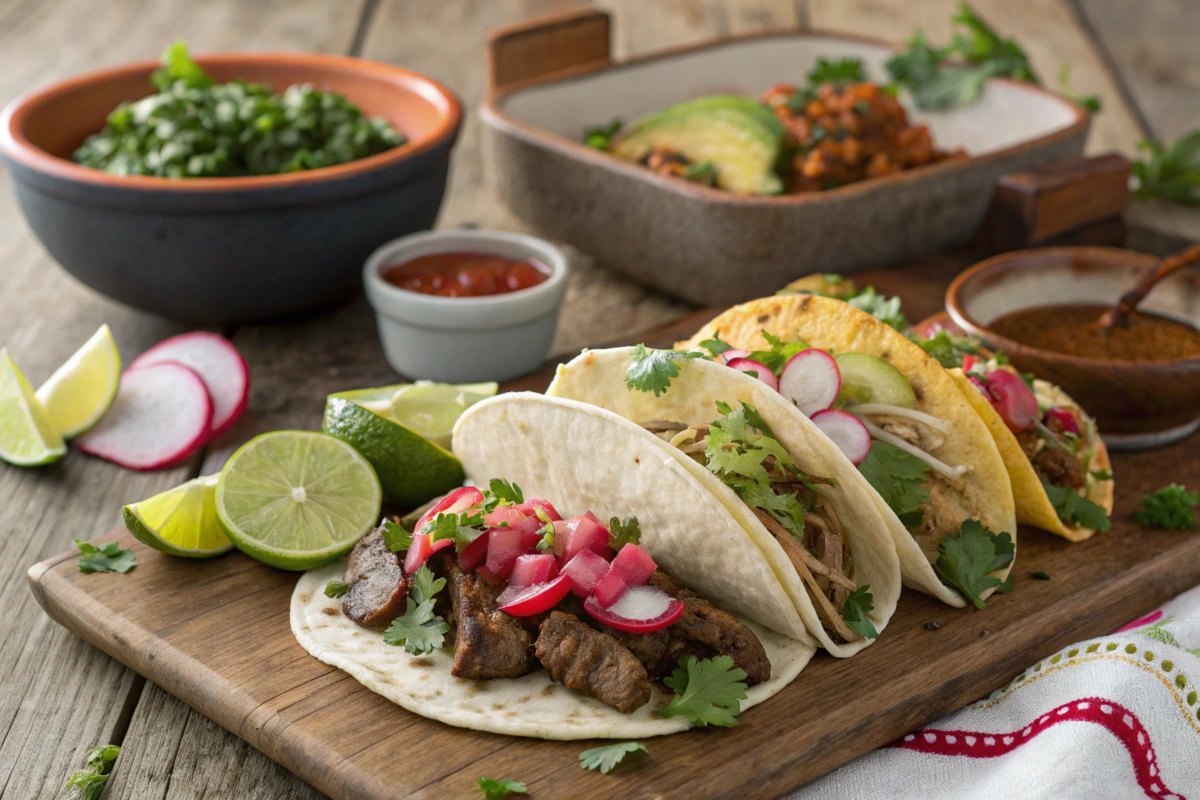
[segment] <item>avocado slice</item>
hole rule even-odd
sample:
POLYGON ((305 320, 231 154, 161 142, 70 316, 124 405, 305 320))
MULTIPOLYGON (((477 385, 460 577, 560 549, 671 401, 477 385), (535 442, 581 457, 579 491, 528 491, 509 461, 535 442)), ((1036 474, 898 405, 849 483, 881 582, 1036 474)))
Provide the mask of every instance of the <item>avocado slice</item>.
POLYGON ((749 97, 723 95, 704 97, 677 104, 633 123, 613 143, 613 153, 624 160, 639 161, 657 146, 679 152, 693 163, 712 162, 717 171, 717 187, 737 194, 775 194, 782 191, 782 182, 773 169, 778 159, 784 137, 784 129, 771 110, 749 97))

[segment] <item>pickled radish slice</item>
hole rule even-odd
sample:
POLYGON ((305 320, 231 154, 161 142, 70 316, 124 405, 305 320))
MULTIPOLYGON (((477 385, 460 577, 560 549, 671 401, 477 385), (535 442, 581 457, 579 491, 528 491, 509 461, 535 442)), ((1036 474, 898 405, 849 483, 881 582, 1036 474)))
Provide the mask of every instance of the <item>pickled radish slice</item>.
POLYGON ((665 628, 674 623, 683 614, 684 604, 679 600, 668 595, 655 587, 647 586, 630 587, 617 602, 607 608, 601 606, 594 596, 585 600, 584 607, 588 614, 603 624, 616 629, 632 633, 648 633, 665 628))
POLYGON ((487 532, 488 542, 486 561, 486 566, 491 573, 500 579, 507 579, 513 570, 517 557, 525 553, 525 544, 524 535, 520 530, 504 528, 493 528, 487 532))
POLYGON ((462 551, 458 553, 458 560, 460 568, 464 571, 469 571, 475 568, 484 562, 487 552, 489 538, 486 531, 465 547, 462 551))
POLYGON ((828 352, 811 347, 792 356, 781 371, 778 390, 804 414, 810 416, 831 406, 837 397, 841 387, 841 375, 837 363, 828 352))
POLYGON ((560 602, 570 590, 572 583, 568 575, 561 575, 547 582, 535 584, 526 587, 510 586, 500 593, 495 602, 500 610, 514 616, 531 616, 549 611, 560 602))
POLYGON ((736 348, 730 348, 717 357, 721 363, 727 364, 734 359, 745 358, 749 356, 750 351, 736 348))
POLYGON ((435 519, 437 515, 443 513, 456 514, 482 503, 484 498, 480 490, 474 487, 461 487, 446 495, 419 518, 414 530, 419 532, 429 520, 435 519))
POLYGON ((608 571, 595 585, 589 598, 589 602, 595 601, 601 608, 607 608, 615 604, 622 597, 629 587, 621 571, 610 566, 608 571))
POLYGON ((526 515, 537 517, 537 510, 540 509, 551 522, 561 520, 561 516, 550 502, 540 499, 533 499, 517 504, 511 507, 526 515))
POLYGON ((519 556, 516 560, 509 582, 510 586, 524 587, 542 583, 547 583, 558 575, 558 570, 555 557, 550 553, 542 554, 527 554, 519 556))
POLYGON ((412 575, 432 554, 445 547, 453 545, 453 539, 443 539, 436 542, 430 542, 431 534, 415 534, 406 555, 404 565, 404 571, 406 575, 412 575))
POLYGON ((811 420, 838 448, 856 466, 866 458, 871 448, 871 435, 865 425, 855 416, 840 410, 827 409, 813 414, 811 420))
POLYGON ((623 546, 612 561, 612 567, 620 571, 628 586, 637 586, 646 584, 657 568, 656 564, 648 553, 638 545, 630 543, 623 546))
POLYGON ((774 390, 779 391, 779 383, 774 374, 767 366, 758 361, 742 357, 729 360, 726 365, 738 371, 747 373, 766 384, 774 390))
POLYGON ((486 527, 515 527, 519 524, 527 519, 527 515, 519 511, 514 506, 499 506, 484 516, 483 520, 486 527))
POLYGON ((559 551, 559 539, 556 526, 555 551, 565 561, 570 561, 576 554, 585 549, 590 550, 607 559, 611 558, 612 553, 609 543, 611 536, 609 530, 593 516, 585 515, 571 519, 566 527, 567 536, 559 551))
POLYGON ((1042 420, 1052 431, 1079 435, 1079 429, 1077 417, 1072 411, 1064 407, 1051 407, 1045 413, 1042 420))
POLYGON ((567 575, 572 579, 573 583, 571 591, 579 597, 586 597, 591 593, 597 582, 607 574, 611 565, 601 556, 590 550, 585 549, 576 554, 562 569, 562 574, 567 575))
POLYGON ((985 381, 992 399, 992 405, 1010 430, 1015 434, 1031 429, 1040 416, 1037 400, 1033 392, 1021 377, 1006 370, 996 369, 987 373, 985 381))

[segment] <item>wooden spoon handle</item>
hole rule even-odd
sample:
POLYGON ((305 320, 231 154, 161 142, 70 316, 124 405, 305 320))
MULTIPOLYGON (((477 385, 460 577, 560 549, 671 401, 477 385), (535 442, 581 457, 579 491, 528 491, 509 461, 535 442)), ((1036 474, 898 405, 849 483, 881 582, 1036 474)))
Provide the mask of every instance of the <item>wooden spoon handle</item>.
POLYGON ((1101 318, 1101 324, 1105 327, 1124 327, 1128 325, 1130 315, 1135 308, 1157 283, 1171 273, 1200 259, 1200 244, 1196 244, 1181 253, 1170 256, 1149 267, 1143 272, 1135 286, 1123 295, 1114 307, 1107 310, 1101 318))

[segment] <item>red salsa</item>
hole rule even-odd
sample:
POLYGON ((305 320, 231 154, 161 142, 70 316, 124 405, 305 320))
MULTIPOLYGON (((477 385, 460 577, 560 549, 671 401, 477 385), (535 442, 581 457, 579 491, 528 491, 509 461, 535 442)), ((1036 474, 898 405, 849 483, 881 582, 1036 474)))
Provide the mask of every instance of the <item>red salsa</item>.
POLYGON ((474 297, 504 294, 532 287, 549 279, 550 271, 546 266, 533 259, 519 261, 491 254, 464 252, 450 252, 421 256, 409 261, 387 267, 382 272, 383 280, 404 290, 445 297, 474 297))

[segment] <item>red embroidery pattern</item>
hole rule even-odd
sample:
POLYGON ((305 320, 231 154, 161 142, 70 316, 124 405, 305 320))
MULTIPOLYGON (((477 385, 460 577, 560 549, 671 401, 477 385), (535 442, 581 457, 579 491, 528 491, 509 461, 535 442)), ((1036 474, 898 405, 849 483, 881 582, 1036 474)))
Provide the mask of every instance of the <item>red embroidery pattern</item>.
POLYGON ((1134 620, 1117 630, 1116 633, 1121 633, 1133 629, 1138 628, 1155 623, 1164 616, 1163 610, 1156 610, 1150 614, 1134 620))
POLYGON ((1064 704, 1050 711, 1021 730, 1008 733, 987 733, 956 730, 924 729, 909 734, 888 746, 930 754, 979 758, 994 758, 1010 752, 1054 725, 1066 721, 1085 721, 1102 725, 1120 741, 1130 754, 1137 782, 1148 797, 1164 800, 1186 800, 1183 796, 1168 789, 1161 779, 1154 749, 1147 732, 1133 712, 1117 703, 1097 697, 1087 697, 1064 704))

